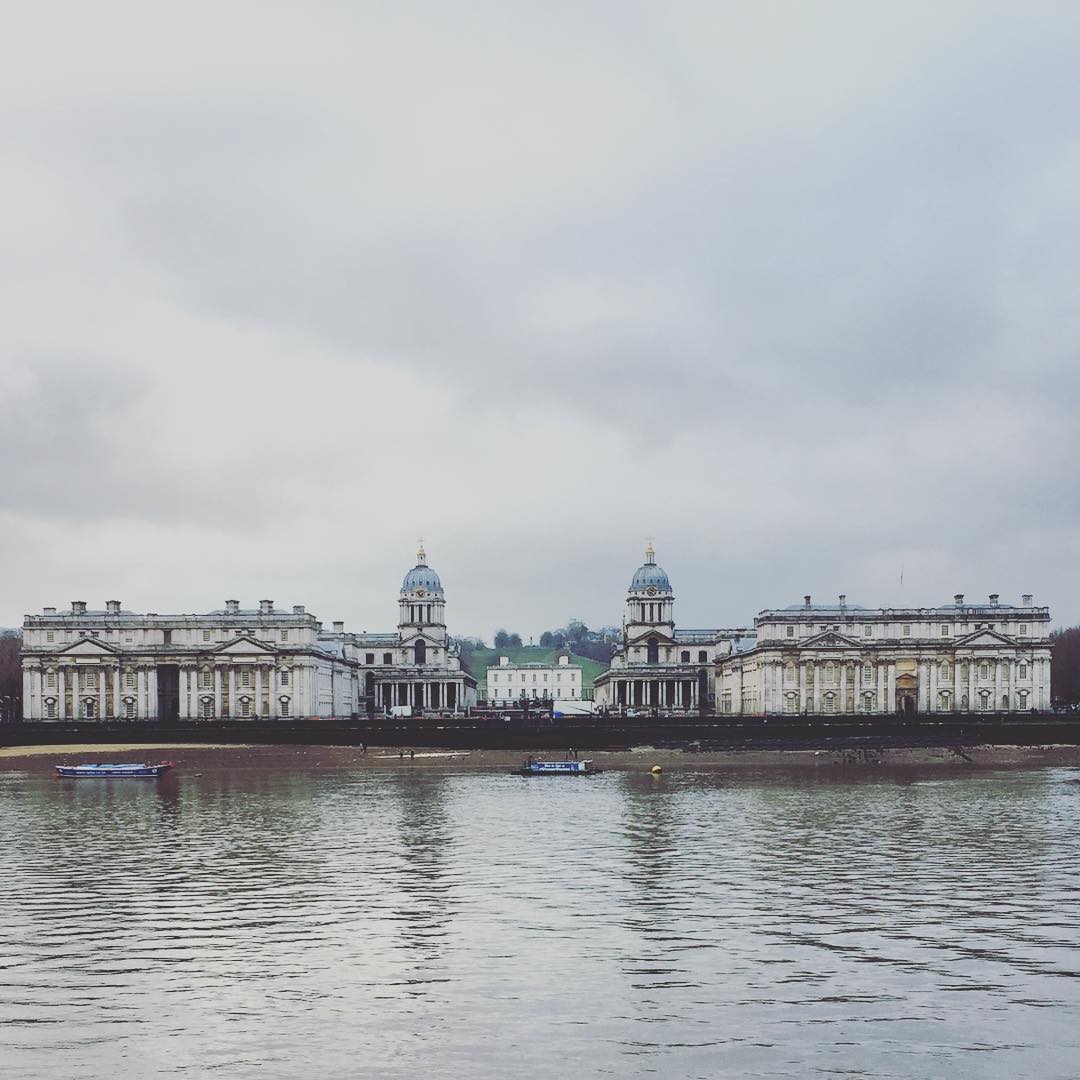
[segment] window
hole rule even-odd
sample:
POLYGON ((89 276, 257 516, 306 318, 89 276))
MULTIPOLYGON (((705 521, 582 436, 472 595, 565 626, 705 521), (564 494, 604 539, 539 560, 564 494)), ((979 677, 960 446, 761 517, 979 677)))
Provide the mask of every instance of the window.
POLYGON ((212 689, 214 684, 214 672, 210 669, 202 669, 199 673, 199 686, 203 689, 212 689))
POLYGON ((165 629, 163 632, 163 645, 172 645, 172 629, 165 629))
POLYGON ((872 683, 874 675, 873 665, 869 663, 864 663, 862 666, 862 681, 865 683, 872 683))
POLYGON ((1018 667, 1018 679, 1025 679, 1028 677, 1026 664, 1020 664, 1018 667))
POLYGON ((788 625, 786 628, 786 637, 790 639, 795 637, 795 627, 792 625, 788 625))
POLYGON ((291 715, 290 708, 290 698, 282 698, 280 701, 280 705, 279 712, 282 717, 288 717, 291 715))
POLYGON ((202 629, 202 639, 205 643, 211 641, 212 637, 212 631, 209 629, 202 629))
POLYGON ((784 711, 787 713, 798 713, 798 695, 794 693, 789 693, 785 695, 784 702, 784 711))
POLYGON ((46 718, 56 718, 57 714, 57 703, 55 699, 51 699, 46 702, 46 718))
POLYGON ((200 713, 201 717, 206 719, 213 718, 214 714, 214 704, 213 699, 207 698, 203 698, 200 702, 200 713))
POLYGON ((902 636, 906 638, 911 636, 912 628, 910 624, 904 624, 902 628, 902 636))
POLYGON ((240 702, 240 716, 245 717, 249 717, 252 715, 251 702, 249 698, 242 698, 240 702))
POLYGON ((868 692, 863 694, 861 700, 862 708, 863 713, 870 713, 874 711, 875 699, 874 694, 868 692))
POLYGON ((871 638, 873 635, 873 629, 872 625, 865 625, 863 629, 863 634, 865 638, 871 638))
POLYGON ((124 702, 124 714, 126 719, 136 719, 136 703, 132 700, 129 699, 124 702))
POLYGON ((945 712, 950 711, 951 703, 951 697, 950 693, 946 691, 939 692, 939 711, 945 712))
POLYGON ((683 650, 681 653, 681 663, 690 663, 690 654, 689 650, 683 650))
POLYGON ((940 666, 940 678, 944 681, 949 679, 951 674, 950 664, 947 661, 943 661, 940 666))
POLYGON ((388 665, 392 664, 392 654, 388 652, 383 654, 382 661, 384 665, 388 665))
POLYGON ((650 637, 647 644, 647 663, 656 665, 659 661, 659 648, 657 639, 654 637, 650 637))
POLYGON ((94 699, 86 699, 83 703, 82 716, 86 719, 94 719, 96 716, 96 703, 94 699))
POLYGON ((128 689, 134 689, 136 686, 136 672, 132 671, 129 671, 124 673, 124 686, 128 689))
POLYGON ((708 659, 708 655, 706 650, 699 650, 698 655, 698 663, 705 663, 708 659))
POLYGON ((47 688, 55 688, 57 685, 57 674, 55 670, 48 670, 46 673, 45 684, 47 688))
POLYGON ((47 642, 52 643, 55 639, 55 632, 51 630, 46 632, 46 638, 47 642))
POLYGON ((365 663, 369 665, 373 665, 375 661, 375 653, 365 653, 365 663))
POLYGON ((940 629, 940 636, 944 638, 949 636, 950 629, 948 624, 941 624, 940 629))
POLYGON ((1020 624, 1018 628, 1018 632, 1019 636, 1027 636, 1028 632, 1028 626, 1025 624, 1020 624))
POLYGON ((831 692, 823 695, 822 704, 823 712, 827 714, 834 714, 837 710, 837 696, 831 692))
POLYGON ((289 685, 290 673, 288 668, 284 668, 280 670, 279 677, 280 686, 284 687, 289 685))
POLYGON ((283 642, 287 642, 289 639, 289 631, 286 629, 282 629, 280 632, 280 640, 283 642))
POLYGON ((249 668, 240 671, 239 686, 246 688, 251 688, 253 684, 252 670, 249 668))
POLYGON ((985 680, 989 678, 989 664, 986 662, 982 662, 979 666, 979 678, 985 680))
POLYGON ((795 684, 797 680, 797 672, 794 663, 790 663, 785 666, 784 673, 784 682, 790 685, 795 684))

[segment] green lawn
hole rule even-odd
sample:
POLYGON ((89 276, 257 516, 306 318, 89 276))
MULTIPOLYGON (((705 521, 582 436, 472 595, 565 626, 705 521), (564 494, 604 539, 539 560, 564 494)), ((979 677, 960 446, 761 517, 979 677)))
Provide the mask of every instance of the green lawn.
MULTIPOLYGON (((507 656, 512 663, 533 663, 555 665, 558 650, 536 646, 524 646, 519 648, 491 649, 478 649, 473 652, 471 661, 472 671, 478 682, 478 688, 482 689, 486 688, 486 671, 489 666, 497 666, 499 656, 507 656)), ((583 689, 591 689, 596 676, 607 669, 606 665, 589 658, 572 655, 570 662, 581 666, 583 689)))

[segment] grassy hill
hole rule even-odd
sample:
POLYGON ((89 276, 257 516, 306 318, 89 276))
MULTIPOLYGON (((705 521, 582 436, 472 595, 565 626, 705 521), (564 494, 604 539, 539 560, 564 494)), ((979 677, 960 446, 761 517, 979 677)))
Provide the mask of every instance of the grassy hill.
MULTIPOLYGON (((555 664, 558 650, 536 646, 524 646, 519 648, 489 649, 478 649, 473 652, 471 660, 472 672, 477 679, 479 689, 486 688, 486 671, 489 666, 498 666, 498 656, 507 656, 512 663, 522 663, 555 664)), ((571 663, 580 665, 582 669, 582 679, 583 689, 592 688, 595 677, 605 670, 607 666, 589 658, 572 655, 571 663)))

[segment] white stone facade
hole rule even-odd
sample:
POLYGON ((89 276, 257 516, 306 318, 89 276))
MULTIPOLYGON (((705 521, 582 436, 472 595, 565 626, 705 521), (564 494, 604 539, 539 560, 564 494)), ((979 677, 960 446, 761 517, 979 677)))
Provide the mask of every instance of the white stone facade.
POLYGON ((655 563, 655 553, 650 542, 644 563, 634 574, 626 597, 622 644, 613 653, 610 668, 595 679, 595 702, 598 709, 653 710, 666 713, 694 713, 711 710, 714 702, 716 661, 738 649, 752 646, 754 631, 739 629, 679 630, 674 623, 674 593, 666 572, 655 563))
POLYGON ((715 664, 719 712, 726 714, 758 715, 769 714, 1018 712, 1050 708, 1050 609, 1033 605, 1031 596, 1025 594, 1019 607, 1000 603, 996 593, 984 603, 967 603, 959 593, 952 604, 927 608, 867 608, 848 604, 842 595, 836 605, 812 605, 809 595, 801 605, 761 612, 755 621, 757 636, 755 647, 721 659, 715 664))
POLYGON ((299 606, 288 612, 274 608, 272 601, 262 601, 257 609, 241 609, 237 601, 228 601, 225 608, 200 615, 139 614, 122 609, 119 601, 110 601, 103 610, 88 610, 84 602, 73 602, 69 612, 47 607, 42 615, 25 617, 23 635, 24 718, 30 720, 92 720, 114 718, 148 720, 211 717, 270 718, 348 714, 356 695, 356 673, 325 650, 318 621, 299 606))
POLYGON ((198 615, 137 614, 110 600, 103 610, 88 610, 85 602, 73 602, 69 612, 47 607, 42 615, 25 616, 23 630, 23 715, 25 720, 169 720, 243 718, 343 717, 385 709, 414 714, 426 711, 457 712, 475 704, 475 679, 462 669, 457 652, 449 643, 445 622, 445 597, 437 576, 426 566, 421 548, 419 564, 407 575, 400 594, 398 631, 384 634, 347 633, 340 622, 329 631, 300 605, 283 611, 266 599, 257 608, 242 609, 236 600, 227 601, 225 608, 198 615))
POLYGON ((556 703, 566 701, 580 702, 582 698, 582 669, 580 665, 572 664, 568 656, 562 654, 555 665, 532 663, 514 664, 506 656, 500 656, 498 666, 489 667, 487 673, 487 701, 493 705, 508 705, 525 698, 532 700, 549 699, 556 703))

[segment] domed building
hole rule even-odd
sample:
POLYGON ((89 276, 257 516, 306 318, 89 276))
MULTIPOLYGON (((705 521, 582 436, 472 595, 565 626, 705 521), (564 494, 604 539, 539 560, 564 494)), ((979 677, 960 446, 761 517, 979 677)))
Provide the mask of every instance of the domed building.
POLYGON ((350 635, 353 657, 363 671, 360 711, 397 712, 414 715, 427 711, 435 712, 458 711, 476 703, 476 679, 462 668, 458 651, 449 641, 445 619, 445 595, 439 574, 427 564, 422 542, 417 554, 417 564, 404 575, 399 595, 399 621, 396 633, 361 633, 350 635))
POLYGON ((595 679, 595 700, 598 708, 693 713, 713 711, 715 703, 715 664, 718 659, 753 646, 753 631, 745 629, 676 629, 674 618, 674 591, 666 571, 656 563, 654 547, 649 542, 643 564, 634 572, 626 595, 622 645, 614 652, 609 669, 595 679))

